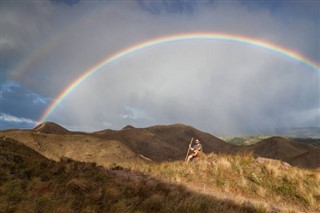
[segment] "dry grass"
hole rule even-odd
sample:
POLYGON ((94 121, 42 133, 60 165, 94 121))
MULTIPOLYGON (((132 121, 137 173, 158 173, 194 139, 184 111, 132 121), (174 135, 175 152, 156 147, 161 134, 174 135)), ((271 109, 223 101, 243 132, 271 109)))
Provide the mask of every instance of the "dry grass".
POLYGON ((284 212, 294 212, 294 209, 306 212, 320 212, 320 171, 309 170, 292 167, 285 167, 278 161, 258 163, 251 154, 230 156, 211 154, 188 164, 180 161, 161 163, 141 163, 122 161, 117 165, 109 166, 109 170, 99 167, 94 163, 80 163, 64 157, 60 162, 50 161, 37 153, 20 144, 0 140, 0 213, 9 212, 21 212, 25 209, 30 209, 30 212, 49 212, 53 209, 57 212, 269 212, 280 210, 284 212), (162 204, 160 209, 158 203, 162 204))
POLYGON ((268 205, 270 210, 275 205, 283 210, 288 211, 292 209, 297 209, 301 211, 320 211, 320 204, 318 196, 320 195, 320 173, 313 170, 302 169, 295 167, 284 167, 282 163, 277 161, 269 163, 257 163, 252 155, 234 156, 223 155, 219 156, 213 154, 188 164, 181 162, 172 162, 157 164, 141 164, 131 166, 131 169, 140 171, 146 174, 154 176, 163 180, 175 183, 177 182, 192 188, 203 190, 209 192, 221 192, 230 197, 242 197, 262 201, 256 204, 265 210, 268 205))
POLYGON ((12 138, 26 145, 51 160, 58 161, 63 157, 71 158, 78 161, 85 162, 94 162, 105 167, 109 167, 116 163, 120 163, 124 164, 129 161, 139 163, 143 162, 142 158, 132 152, 129 148, 118 141, 114 140, 108 140, 99 138, 92 135, 78 134, 66 134, 62 135, 56 134, 45 134, 28 131, 17 130, 17 131, 6 132, 0 131, 0 137, 5 137, 12 138))
MULTIPOLYGON (((185 187, 176 184, 172 184, 143 175, 142 173, 130 171, 118 166, 107 169, 100 167, 93 163, 87 163, 79 162, 64 158, 59 162, 50 161, 29 148, 13 141, 0 139, 0 213, 21 212, 43 212, 47 213, 52 212, 62 213, 77 212, 85 213, 94 212, 161 212, 165 213, 176 212, 227 212, 234 213, 265 212, 262 207, 258 206, 236 203, 232 200, 218 199, 214 197, 189 190, 185 187)), ((176 164, 164 164, 158 165, 161 169, 167 171, 167 177, 173 177, 176 172, 183 165, 178 163, 176 164)), ((196 175, 196 171, 190 167, 189 171, 192 175, 196 175)), ((186 177, 190 177, 188 173, 185 173, 186 177)), ((152 172, 155 166, 148 171, 152 172)), ((185 172, 182 168, 179 173, 185 172)), ((192 183, 192 179, 188 180, 192 183)))

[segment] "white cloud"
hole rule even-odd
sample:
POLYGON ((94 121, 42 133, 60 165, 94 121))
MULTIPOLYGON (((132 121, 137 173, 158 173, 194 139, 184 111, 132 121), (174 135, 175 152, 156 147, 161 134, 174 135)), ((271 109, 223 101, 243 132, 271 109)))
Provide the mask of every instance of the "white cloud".
POLYGON ((21 117, 17 117, 15 116, 3 113, 0 113, 0 121, 16 123, 18 123, 22 124, 20 123, 35 125, 37 124, 37 122, 33 120, 26 118, 21 117))
POLYGON ((46 104, 50 101, 52 101, 52 99, 43 97, 40 95, 30 91, 26 94, 26 96, 31 98, 33 103, 36 104, 46 104))
POLYGON ((0 86, 0 91, 2 91, 2 93, 9 93, 14 91, 15 90, 19 89, 21 86, 18 82, 14 81, 7 81, 3 82, 0 86))

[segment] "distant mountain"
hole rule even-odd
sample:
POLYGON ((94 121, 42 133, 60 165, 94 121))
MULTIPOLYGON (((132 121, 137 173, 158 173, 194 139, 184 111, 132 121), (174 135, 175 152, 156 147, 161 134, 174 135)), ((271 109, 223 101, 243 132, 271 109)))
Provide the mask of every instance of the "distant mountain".
POLYGON ((171 125, 161 125, 144 128, 140 128, 126 127, 119 131, 115 131, 105 130, 92 133, 100 137, 111 140, 116 140, 120 141, 129 147, 135 152, 155 161, 162 162, 160 161, 179 160, 183 159, 186 155, 191 138, 194 137, 193 145, 196 138, 200 140, 205 153, 215 152, 216 153, 226 153, 233 150, 234 146, 225 142, 218 138, 207 133, 202 132, 190 126, 182 124, 175 124, 171 125))
POLYGON ((66 134, 70 133, 70 131, 59 125, 53 122, 44 122, 35 127, 33 130, 40 133, 53 134, 66 134))
POLYGON ((320 138, 289 138, 297 142, 311 145, 316 146, 319 148, 320 148, 320 138))
POLYGON ((297 166, 311 168, 316 168, 320 167, 320 149, 312 145, 296 142, 290 139, 285 138, 281 137, 270 137, 259 142, 255 144, 247 146, 238 146, 238 152, 252 152, 255 156, 259 156, 267 158, 278 159, 289 163, 294 166, 297 166))
POLYGON ((19 141, 35 150, 50 159, 57 160, 65 156, 77 160, 87 162, 94 162, 106 166, 119 163, 124 163, 141 162, 147 159, 157 162, 161 162, 179 160, 185 159, 191 138, 200 140, 205 153, 228 154, 251 153, 255 156, 258 156, 286 161, 292 165, 308 168, 316 168, 320 167, 320 149, 316 146, 294 141, 293 139, 280 137, 271 137, 260 141, 251 145, 243 146, 230 144, 210 134, 201 131, 193 127, 184 124, 162 125, 153 126, 145 128, 136 128, 131 126, 127 126, 120 130, 112 130, 110 129, 98 131, 93 133, 71 132, 60 126, 49 121, 38 126, 32 130, 20 130, 0 131, 0 136, 9 137, 19 141))
POLYGON ((226 142, 212 135, 183 124, 175 124, 171 125, 161 125, 144 128, 140 128, 126 127, 119 131, 105 130, 93 133, 98 136, 107 139, 117 140, 122 142, 129 147, 136 153, 141 154, 155 161, 159 162, 173 160, 180 160, 184 159, 191 138, 199 138, 204 148, 204 153, 212 153, 210 152, 227 154, 246 153, 251 153, 258 156, 286 161, 292 165, 310 168, 316 168, 320 167, 320 150, 315 146, 297 142, 292 139, 280 137, 268 137, 264 136, 258 139, 261 140, 249 146, 238 146, 226 143, 226 142))
POLYGON ((296 128, 284 130, 279 130, 278 129, 277 134, 285 136, 295 137, 304 138, 320 138, 320 127, 307 127, 305 128, 296 128))

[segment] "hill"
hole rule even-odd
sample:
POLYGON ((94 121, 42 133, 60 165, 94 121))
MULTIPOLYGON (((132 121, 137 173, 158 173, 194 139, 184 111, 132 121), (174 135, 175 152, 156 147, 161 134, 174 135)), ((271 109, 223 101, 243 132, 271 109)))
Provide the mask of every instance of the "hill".
POLYGON ((138 172, 131 171, 118 167, 107 169, 97 166, 93 163, 83 163, 64 158, 59 162, 55 162, 47 159, 28 147, 12 139, 2 137, 0 140, 0 212, 54 212, 58 213, 77 212, 175 212, 258 212, 261 207, 246 203, 238 203, 228 199, 219 199, 215 197, 189 190, 181 185, 171 184, 164 182, 138 172))
POLYGON ((309 138, 320 139, 320 127, 310 127, 308 128, 296 128, 285 130, 278 130, 278 134, 280 135, 292 137, 307 138, 309 138))
POLYGON ((312 145, 317 147, 320 148, 320 138, 317 139, 313 138, 290 138, 294 141, 306 144, 312 145))
POLYGON ((50 159, 57 160, 65 156, 77 160, 85 162, 95 162, 100 165, 108 166, 114 164, 123 164, 130 161, 135 162, 140 162, 147 159, 157 162, 184 160, 191 138, 200 139, 205 153, 227 154, 250 153, 257 157, 258 156, 286 161, 292 165, 308 168, 320 168, 320 149, 315 146, 296 142, 292 138, 272 137, 260 140, 254 144, 246 146, 239 146, 227 143, 217 137, 194 128, 183 124, 163 125, 152 126, 145 128, 136 128, 132 126, 127 126, 120 130, 114 130, 108 129, 90 133, 64 131, 57 124, 46 122, 31 130, 20 130, 0 131, 0 135, 13 138, 21 142, 42 154, 50 159), (49 129, 52 131, 37 131, 36 129, 41 130, 49 129))
POLYGON ((218 137, 221 139, 227 142, 228 143, 236 145, 251 145, 261 141, 262 140, 266 139, 272 136, 268 135, 255 135, 253 136, 228 136, 218 137))
POLYGON ((111 140, 117 140, 128 146, 135 152, 153 160, 159 162, 176 160, 180 160, 184 159, 192 136, 195 140, 197 138, 201 141, 205 153, 209 153, 213 152, 218 153, 226 153, 233 150, 234 146, 225 142, 218 138, 207 133, 205 133, 190 126, 179 124, 174 124, 172 125, 161 125, 144 128, 138 128, 128 127, 118 131, 106 130, 95 132, 93 134, 99 137, 111 140))
POLYGON ((51 122, 45 122, 36 126, 33 130, 39 133, 54 134, 66 134, 70 133, 70 131, 59 125, 55 123, 51 122))
MULTIPOLYGON (((274 136, 270 135, 253 135, 251 136, 226 136, 218 137, 222 140, 228 143, 236 145, 251 145, 259 142, 263 140, 274 136)), ((317 146, 319 149, 320 147, 320 138, 316 138, 300 137, 280 136, 282 137, 293 141, 302 143, 317 146)))
POLYGON ((320 212, 320 172, 313 170, 307 170, 289 166, 280 161, 268 159, 256 159, 251 155, 220 155, 210 154, 203 158, 199 159, 191 163, 186 164, 180 161, 172 162, 166 162, 158 164, 141 164, 132 166, 131 169, 140 171, 148 175, 170 182, 176 182, 194 189, 199 192, 218 197, 221 197, 252 206, 253 205, 260 208, 251 212, 320 212))
POLYGON ((120 130, 104 130, 90 134, 86 133, 70 132, 66 134, 39 133, 33 130, 0 131, 0 212, 18 212, 27 207, 32 212, 49 212, 54 208, 58 212, 207 212, 320 212, 320 178, 318 170, 308 170, 289 166, 281 162, 268 159, 261 161, 254 158, 259 156, 282 159, 293 165, 312 168, 319 168, 319 149, 302 143, 296 143, 286 138, 272 137, 249 146, 237 146, 231 145, 207 133, 202 132, 192 127, 181 124, 161 125, 144 128, 127 127, 120 130), (187 164, 182 161, 191 137, 200 138, 208 155, 203 158, 187 164), (154 161, 144 161, 139 155, 144 154, 154 161), (175 155, 179 161, 169 161, 164 158, 174 159, 175 155), (209 154, 208 150, 215 150, 216 154, 209 154))
POLYGON ((308 165, 308 168, 312 168, 317 169, 315 168, 320 168, 320 150, 315 149, 311 149, 299 155, 295 156, 288 161, 290 164, 295 166, 302 167, 307 167, 304 165, 308 165))
POLYGON ((22 143, 52 160, 59 161, 60 158, 65 157, 84 162, 94 162, 99 165, 108 166, 121 163, 124 164, 128 162, 141 162, 142 158, 133 152, 125 145, 119 141, 102 139, 89 134, 81 133, 83 134, 73 133, 64 134, 42 133, 36 132, 33 130, 28 131, 24 130, 25 131, 17 130, 19 131, 0 132, 0 136, 12 138, 22 143))
POLYGON ((277 159, 287 162, 294 166, 298 166, 308 168, 316 168, 320 167, 320 149, 314 146, 306 144, 296 142, 292 140, 286 138, 278 137, 270 137, 259 142, 255 144, 247 146, 238 146, 237 152, 244 153, 251 153, 255 156, 259 156, 268 158, 277 159))

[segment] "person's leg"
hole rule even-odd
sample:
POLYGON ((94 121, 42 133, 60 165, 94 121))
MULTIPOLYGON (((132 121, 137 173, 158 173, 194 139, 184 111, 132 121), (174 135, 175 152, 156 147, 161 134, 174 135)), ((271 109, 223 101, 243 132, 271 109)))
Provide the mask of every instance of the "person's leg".
POLYGON ((192 154, 188 156, 187 163, 192 159, 193 155, 194 154, 192 154))

